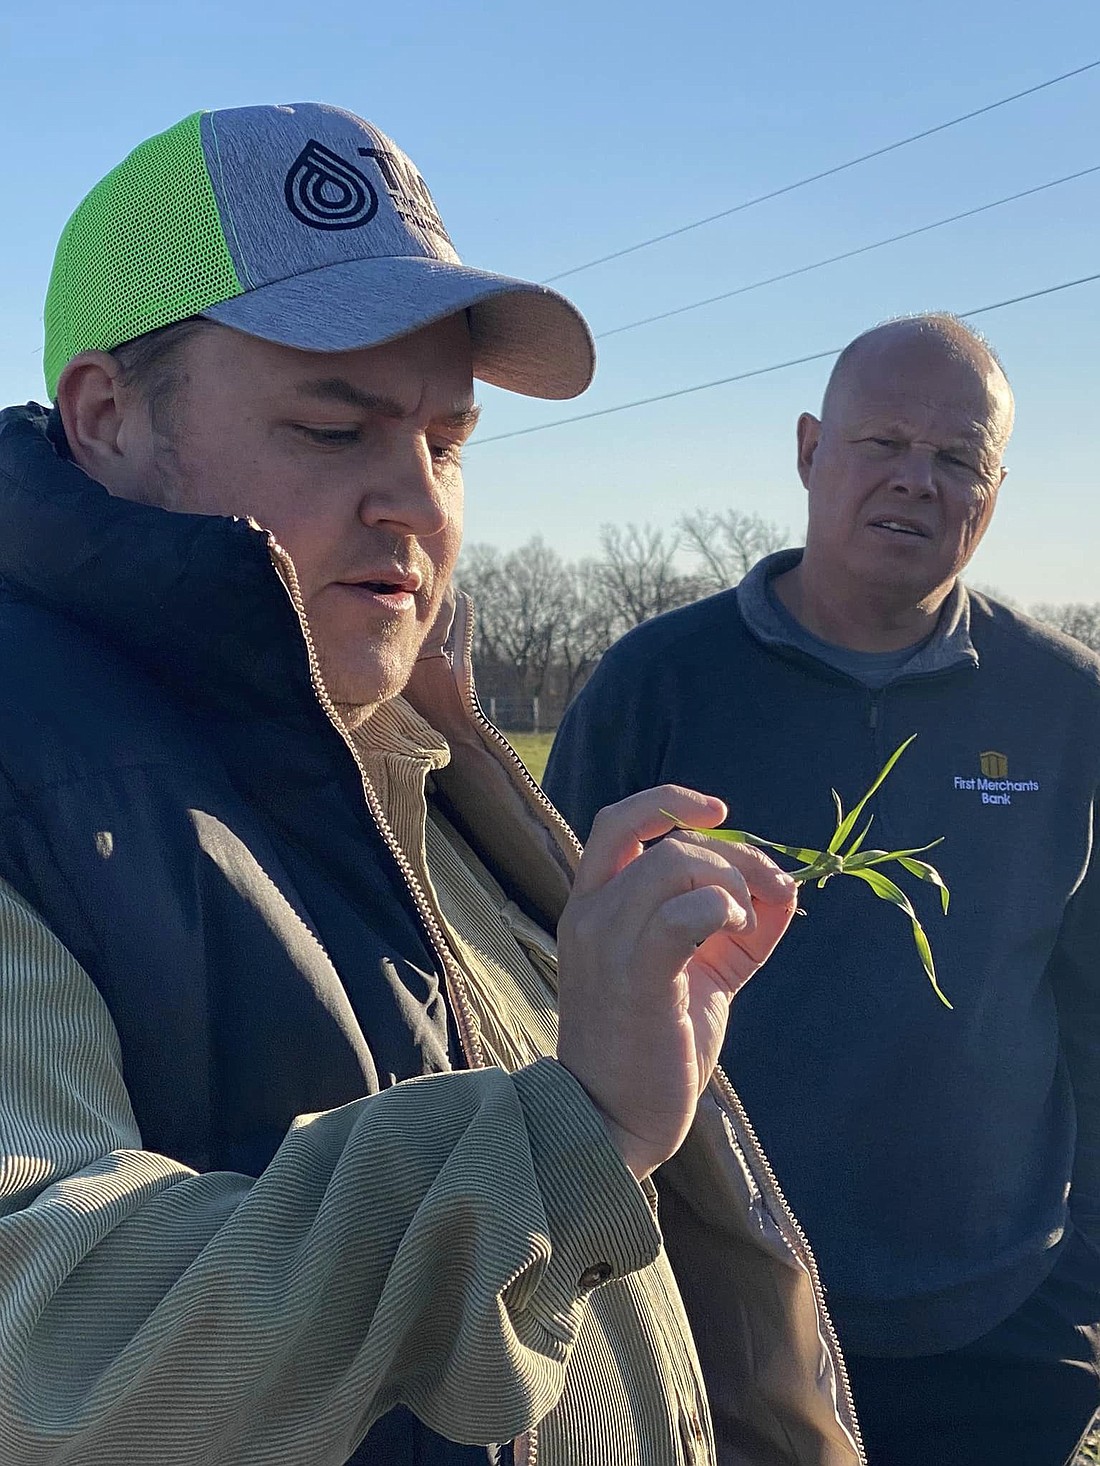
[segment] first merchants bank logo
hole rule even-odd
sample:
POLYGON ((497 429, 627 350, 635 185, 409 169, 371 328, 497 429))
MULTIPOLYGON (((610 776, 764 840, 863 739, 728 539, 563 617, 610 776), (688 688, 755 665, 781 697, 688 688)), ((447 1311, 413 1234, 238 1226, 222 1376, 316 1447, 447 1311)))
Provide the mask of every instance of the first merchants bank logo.
POLYGON ((1002 779, 1006 777, 1008 772, 1008 761, 1006 755, 993 751, 988 751, 980 754, 980 766, 982 774, 989 779, 1002 779))
POLYGON ((979 793, 982 804, 1002 806, 1011 805, 1013 795, 1026 794, 1039 792, 1041 784, 1035 779, 1013 780, 1008 778, 1009 762, 1005 753, 988 750, 979 754, 980 775, 971 777, 954 775, 953 784, 956 791, 979 793))

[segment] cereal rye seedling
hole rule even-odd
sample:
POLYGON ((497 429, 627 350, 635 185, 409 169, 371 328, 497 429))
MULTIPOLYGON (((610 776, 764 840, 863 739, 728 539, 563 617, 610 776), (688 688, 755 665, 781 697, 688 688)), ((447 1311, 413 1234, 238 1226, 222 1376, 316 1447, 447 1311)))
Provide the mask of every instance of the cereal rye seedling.
POLYGON ((949 1010, 952 1006, 938 984, 929 940, 906 893, 878 868, 893 861, 911 874, 938 887, 944 915, 948 911, 950 892, 933 865, 915 858, 941 843, 943 837, 921 847, 896 852, 862 848, 873 819, 872 815, 857 836, 853 834, 864 809, 915 737, 915 733, 895 750, 865 794, 849 813, 845 814, 839 794, 831 791, 837 814, 835 830, 825 851, 778 843, 743 830, 697 830, 710 839, 748 844, 778 852, 799 862, 799 867, 789 873, 798 883, 816 880, 820 888, 836 875, 852 876, 866 883, 876 896, 899 907, 909 917, 921 964, 938 998, 949 1010))

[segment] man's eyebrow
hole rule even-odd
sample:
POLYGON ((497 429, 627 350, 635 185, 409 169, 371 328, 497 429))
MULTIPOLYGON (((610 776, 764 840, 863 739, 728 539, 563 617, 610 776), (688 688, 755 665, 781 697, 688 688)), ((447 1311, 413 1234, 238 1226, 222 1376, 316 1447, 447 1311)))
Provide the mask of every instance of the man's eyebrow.
POLYGON ((380 394, 363 392, 346 379, 337 376, 300 381, 296 388, 298 395, 310 397, 324 401, 336 402, 389 417, 402 418, 407 414, 404 408, 398 401, 380 394))
POLYGON ((472 433, 481 417, 482 410, 480 405, 475 404, 467 408, 460 409, 439 419, 442 425, 460 432, 472 433))
MULTIPOLYGON (((912 425, 904 420, 892 417, 879 418, 872 415, 858 422, 854 430, 861 435, 891 436, 906 438, 912 436, 912 425)), ((993 438, 987 425, 977 422, 972 422, 951 431, 944 444, 946 448, 983 445, 993 438)))
MULTIPOLYGON (((361 391, 345 378, 334 376, 298 382, 296 390, 299 396, 307 396, 322 401, 335 402, 394 419, 404 418, 408 413, 401 403, 382 394, 361 391)), ((437 421, 447 427, 459 431, 473 432, 481 415, 481 407, 472 404, 441 416, 437 421)))

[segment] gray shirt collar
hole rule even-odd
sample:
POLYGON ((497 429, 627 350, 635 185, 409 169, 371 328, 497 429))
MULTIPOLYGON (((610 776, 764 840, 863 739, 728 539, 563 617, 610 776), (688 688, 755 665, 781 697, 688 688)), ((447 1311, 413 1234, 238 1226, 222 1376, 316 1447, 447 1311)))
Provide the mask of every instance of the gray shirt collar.
MULTIPOLYGON (((893 680, 898 681, 939 673, 960 665, 979 666, 979 657, 970 637, 970 605, 968 593, 961 581, 957 580, 942 608, 936 630, 930 639, 904 666, 893 680)), ((782 620, 777 613, 767 592, 767 581, 789 570, 801 561, 803 552, 801 548, 778 551, 758 562, 738 585, 736 592, 739 610, 750 632, 765 645, 798 650, 782 620)))

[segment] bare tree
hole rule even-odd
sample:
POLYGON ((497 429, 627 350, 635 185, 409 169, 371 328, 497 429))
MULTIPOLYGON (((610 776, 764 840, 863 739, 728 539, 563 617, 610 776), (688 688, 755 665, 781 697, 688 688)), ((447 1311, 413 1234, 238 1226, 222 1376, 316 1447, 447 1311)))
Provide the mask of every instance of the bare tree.
POLYGON ((1077 639, 1096 652, 1100 652, 1100 602, 1094 603, 1041 604, 1031 607, 1031 614, 1037 619, 1053 626, 1064 633, 1077 639))
POLYGON ((571 566, 571 586, 570 615, 560 640, 559 651, 561 666, 561 694, 563 703, 568 703, 583 684, 599 660, 617 638, 621 629, 621 620, 602 561, 587 558, 571 566))
POLYGON ((699 579, 681 574, 675 563, 679 546, 677 536, 651 526, 605 524, 601 529, 602 568, 620 629, 624 631, 652 617, 695 600, 703 593, 699 579))
POLYGON ((460 587, 471 595, 476 607, 474 657, 480 667, 513 669, 515 693, 525 696, 541 696, 573 613, 570 569, 541 537, 536 537, 507 554, 490 545, 476 544, 465 551, 456 578, 460 587))
POLYGON ((783 542, 783 533, 765 521, 733 511, 719 517, 702 511, 683 519, 679 533, 638 524, 605 524, 600 531, 600 556, 567 563, 540 536, 507 553, 486 543, 469 545, 463 553, 455 580, 476 602, 474 655, 481 692, 502 706, 539 697, 551 716, 572 699, 607 649, 624 633, 647 619, 691 602, 729 582, 721 576, 739 577, 761 556, 783 542), (686 573, 678 563, 682 534, 703 565, 700 573, 686 573))
POLYGON ((502 657, 499 641, 500 608, 504 575, 504 555, 497 547, 483 543, 464 546, 454 579, 458 586, 472 597, 475 607, 473 656, 478 665, 488 665, 502 657))
POLYGON ((730 508, 722 514, 709 510, 697 510, 681 517, 677 525, 682 544, 700 562, 699 576, 708 594, 737 584, 759 560, 789 544, 789 536, 785 530, 757 515, 730 508))

